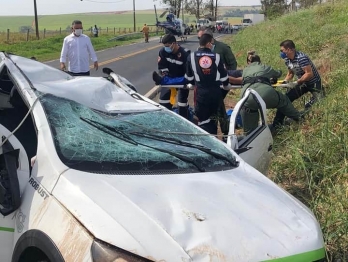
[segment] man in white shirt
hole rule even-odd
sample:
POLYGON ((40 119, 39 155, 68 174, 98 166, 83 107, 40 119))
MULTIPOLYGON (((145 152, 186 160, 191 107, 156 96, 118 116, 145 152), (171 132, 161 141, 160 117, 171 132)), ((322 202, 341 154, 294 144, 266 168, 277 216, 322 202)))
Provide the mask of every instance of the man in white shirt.
POLYGON ((89 58, 94 62, 94 68, 98 71, 98 64, 97 57, 91 42, 90 38, 86 35, 82 33, 83 26, 81 21, 75 20, 72 24, 72 34, 64 38, 63 45, 61 53, 60 61, 61 69, 65 71, 66 69, 66 65, 67 59, 69 63, 68 66, 68 71, 71 75, 76 76, 89 76, 90 72, 89 65, 90 65, 89 58))

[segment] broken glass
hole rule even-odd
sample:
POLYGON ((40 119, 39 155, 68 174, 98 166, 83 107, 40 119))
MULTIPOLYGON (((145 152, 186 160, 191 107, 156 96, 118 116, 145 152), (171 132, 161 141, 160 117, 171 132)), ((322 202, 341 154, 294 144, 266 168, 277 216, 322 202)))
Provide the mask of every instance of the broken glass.
POLYGON ((215 138, 205 134, 201 129, 189 124, 179 116, 167 110, 161 110, 131 113, 107 113, 95 110, 71 100, 48 94, 39 98, 45 111, 52 133, 57 153, 64 164, 74 169, 90 172, 119 174, 131 172, 135 174, 152 173, 182 173, 206 171, 213 171, 231 169, 235 167, 234 163, 235 159, 231 152, 215 138), (215 155, 202 151, 199 146, 211 149, 225 157, 219 158, 215 155), (166 139, 163 140, 154 139, 150 136, 139 136, 138 133, 160 136, 166 139), (166 141, 165 140, 180 140, 186 142, 181 145, 166 141), (186 146, 188 143, 196 145, 199 147, 186 146))

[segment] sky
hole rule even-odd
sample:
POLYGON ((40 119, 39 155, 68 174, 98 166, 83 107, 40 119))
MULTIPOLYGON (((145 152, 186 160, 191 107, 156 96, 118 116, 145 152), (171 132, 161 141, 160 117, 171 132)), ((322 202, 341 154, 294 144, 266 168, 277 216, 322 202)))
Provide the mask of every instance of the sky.
MULTIPOLYGON (((133 10, 133 0, 57 0, 36 0, 38 15, 43 15, 64 14, 73 13, 96 12, 114 11, 133 10)), ((1 2, 0 16, 7 16, 34 15, 34 0, 0 0, 1 2)), ((219 5, 231 6, 260 5, 260 0, 219 0, 219 5)), ((160 0, 135 0, 135 5, 137 10, 152 9, 154 3, 158 6, 160 6, 160 0)))

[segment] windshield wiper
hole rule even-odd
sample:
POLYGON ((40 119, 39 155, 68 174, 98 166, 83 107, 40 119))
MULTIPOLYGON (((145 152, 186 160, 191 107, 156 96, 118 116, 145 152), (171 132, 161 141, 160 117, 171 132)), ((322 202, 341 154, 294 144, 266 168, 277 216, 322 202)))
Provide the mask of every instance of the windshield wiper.
POLYGON ((205 169, 199 166, 192 158, 175 153, 167 150, 154 147, 141 143, 139 143, 135 141, 129 136, 123 132, 118 130, 114 127, 94 121, 93 120, 80 117, 81 120, 106 133, 117 138, 132 144, 135 145, 139 145, 159 151, 173 156, 185 162, 189 163, 193 165, 201 172, 205 172, 205 169), (113 134, 113 132, 122 136, 122 138, 113 134), (104 127, 108 130, 104 130, 104 129, 100 127, 104 127))
POLYGON ((99 130, 112 136, 134 145, 138 145, 139 144, 126 134, 109 126, 103 124, 86 118, 80 117, 81 120, 98 129, 99 130), (118 136, 113 133, 115 133, 121 136, 118 136), (107 130, 103 129, 106 128, 107 130), (100 128, 103 127, 105 128, 100 128))
POLYGON ((201 172, 205 172, 205 169, 200 166, 196 161, 189 157, 179 154, 172 152, 168 150, 162 149, 155 147, 154 147, 144 144, 139 143, 139 145, 142 145, 146 147, 151 148, 158 151, 165 153, 166 153, 175 157, 185 162, 189 163, 193 165, 201 172))
POLYGON ((193 148, 197 149, 218 159, 223 160, 228 162, 233 166, 238 168, 239 162, 234 159, 232 160, 226 156, 224 155, 211 150, 211 149, 204 146, 185 142, 175 138, 166 138, 159 136, 151 134, 145 134, 137 132, 133 132, 129 134, 131 134, 144 137, 151 139, 177 145, 193 148))

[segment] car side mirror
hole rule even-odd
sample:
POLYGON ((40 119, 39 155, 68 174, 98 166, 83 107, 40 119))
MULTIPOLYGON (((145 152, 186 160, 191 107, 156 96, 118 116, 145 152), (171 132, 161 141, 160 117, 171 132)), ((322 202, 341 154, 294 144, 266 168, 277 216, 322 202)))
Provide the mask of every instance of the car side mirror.
POLYGON ((19 208, 21 202, 20 193, 20 188, 17 174, 17 170, 19 165, 18 161, 19 157, 19 149, 14 150, 11 144, 7 140, 2 147, 2 153, 0 156, 0 212, 3 216, 7 216, 19 208))

